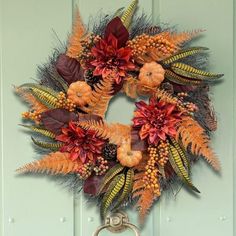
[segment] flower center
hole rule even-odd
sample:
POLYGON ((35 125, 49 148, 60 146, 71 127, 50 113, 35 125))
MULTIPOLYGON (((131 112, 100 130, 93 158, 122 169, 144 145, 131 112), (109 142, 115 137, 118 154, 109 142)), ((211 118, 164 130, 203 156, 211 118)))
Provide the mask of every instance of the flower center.
POLYGON ((150 124, 154 127, 160 129, 163 125, 165 118, 164 114, 160 114, 156 116, 153 116, 150 120, 150 124))

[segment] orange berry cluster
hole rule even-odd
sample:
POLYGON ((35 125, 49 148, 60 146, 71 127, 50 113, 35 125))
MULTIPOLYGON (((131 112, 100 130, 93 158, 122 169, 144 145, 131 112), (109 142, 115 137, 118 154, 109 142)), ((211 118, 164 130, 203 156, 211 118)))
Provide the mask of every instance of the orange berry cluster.
POLYGON ((146 187, 147 188, 151 188, 153 191, 155 195, 160 196, 160 187, 158 177, 159 172, 157 167, 156 164, 158 160, 157 148, 155 147, 150 147, 148 148, 149 156, 150 157, 147 164, 145 168, 145 175, 144 179, 146 187))
POLYGON ((87 179, 93 172, 94 170, 96 176, 97 175, 103 175, 109 169, 108 165, 108 161, 103 158, 104 157, 99 156, 98 158, 97 156, 97 161, 95 165, 92 161, 91 163, 91 161, 87 163, 80 167, 77 171, 81 178, 82 179, 87 179))
POLYGON ((177 93, 177 96, 181 99, 182 99, 188 96, 189 95, 185 92, 181 92, 177 93))
POLYGON ((132 49, 132 55, 135 57, 139 57, 146 54, 149 50, 151 52, 152 50, 157 49, 161 53, 159 54, 169 55, 173 54, 177 49, 176 45, 170 42, 167 38, 168 35, 161 33, 160 34, 154 35, 153 36, 145 34, 140 35, 136 37, 132 40, 128 41, 127 45, 132 49))
POLYGON ((41 113, 40 113, 37 111, 26 111, 28 112, 23 112, 22 114, 22 118, 25 119, 33 120, 36 124, 39 124, 40 122, 41 117, 41 113))
POLYGON ((184 104, 186 108, 189 112, 195 112, 198 110, 198 106, 197 108, 196 104, 189 102, 185 102, 184 104))
POLYGON ((169 150, 169 143, 166 141, 162 141, 162 139, 158 145, 157 150, 158 160, 158 164, 159 162, 160 166, 164 167, 168 160, 169 150))
POLYGON ((60 92, 59 92, 58 96, 57 107, 59 108, 63 108, 71 112, 73 112, 75 110, 76 106, 71 99, 68 99, 65 94, 66 93, 60 92))
POLYGON ((87 61, 91 61, 90 60, 92 56, 91 49, 101 38, 101 37, 97 35, 92 34, 85 38, 86 39, 81 40, 81 44, 82 48, 81 52, 78 57, 79 62, 80 60, 81 65, 86 67, 87 61))

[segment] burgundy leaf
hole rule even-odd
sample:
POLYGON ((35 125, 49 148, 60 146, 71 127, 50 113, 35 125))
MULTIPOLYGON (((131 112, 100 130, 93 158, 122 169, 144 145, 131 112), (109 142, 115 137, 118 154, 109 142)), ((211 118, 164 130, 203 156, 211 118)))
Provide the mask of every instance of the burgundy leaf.
MULTIPOLYGON (((99 191, 99 189, 105 175, 106 174, 98 176, 93 174, 94 175, 92 175, 85 180, 84 183, 83 187, 84 193, 89 194, 95 196, 96 196, 99 191)), ((113 166, 117 164, 116 162, 112 161, 110 162, 108 162, 109 169, 113 167, 113 166)))
POLYGON ((143 151, 147 150, 148 146, 147 142, 145 140, 141 140, 139 134, 139 130, 138 130, 134 128, 132 128, 131 133, 131 149, 135 151, 143 151))
POLYGON ((118 40, 118 48, 123 47, 125 46, 126 42, 127 42, 129 37, 129 33, 119 17, 117 17, 115 18, 109 22, 105 30, 105 34, 104 36, 107 41, 110 34, 113 34, 118 40))
POLYGON ((123 87, 124 83, 124 80, 123 80, 118 84, 115 82, 112 87, 113 91, 112 94, 113 95, 117 94, 123 87))
POLYGON ((173 82, 172 84, 173 86, 173 90, 178 93, 185 92, 189 92, 194 91, 197 87, 198 86, 193 86, 189 85, 189 86, 184 85, 180 85, 173 82))
POLYGON ((84 181, 84 183, 83 187, 84 193, 89 194, 94 196, 97 195, 98 191, 99 191, 99 187, 102 181, 104 176, 99 176, 93 175, 89 177, 84 181))
POLYGON ((74 121, 78 119, 76 114, 72 112, 66 111, 68 110, 57 108, 59 109, 55 109, 47 111, 42 113, 41 118, 43 125, 46 129, 52 132, 57 135, 61 133, 61 128, 65 127, 70 121, 74 121))
POLYGON ((58 72, 67 83, 70 84, 79 80, 84 80, 83 73, 80 64, 76 59, 68 57, 68 56, 64 54, 60 54, 57 60, 56 64, 56 68, 58 72))

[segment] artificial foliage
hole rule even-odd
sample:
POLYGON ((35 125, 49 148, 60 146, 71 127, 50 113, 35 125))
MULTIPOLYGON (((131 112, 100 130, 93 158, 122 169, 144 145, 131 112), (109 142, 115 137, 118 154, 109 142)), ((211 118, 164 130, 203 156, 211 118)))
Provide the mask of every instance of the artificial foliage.
POLYGON ((77 13, 72 31, 65 48, 56 50, 46 63, 38 68, 38 83, 28 83, 15 87, 15 91, 29 106, 29 110, 22 114, 24 122, 22 126, 32 133, 32 140, 36 148, 43 153, 43 157, 18 169, 20 173, 38 172, 44 174, 63 175, 66 183, 70 177, 71 184, 74 188, 83 189, 85 194, 98 201, 102 219, 110 212, 132 205, 137 207, 142 222, 153 204, 170 186, 180 181, 189 189, 199 194, 200 192, 191 179, 191 166, 201 157, 217 171, 221 168, 219 162, 211 146, 210 134, 217 129, 217 122, 209 96, 209 87, 220 79, 223 75, 206 71, 207 53, 208 48, 200 46, 190 46, 191 40, 199 36, 203 30, 195 30, 188 32, 179 32, 174 28, 162 24, 154 26, 145 14, 137 15, 138 0, 133 0, 128 8, 121 8, 113 14, 104 16, 96 20, 87 27, 82 21, 79 13, 77 13), (106 112, 112 98, 120 94, 129 97, 134 103, 135 110, 130 125, 115 123, 107 123, 106 118, 106 112))

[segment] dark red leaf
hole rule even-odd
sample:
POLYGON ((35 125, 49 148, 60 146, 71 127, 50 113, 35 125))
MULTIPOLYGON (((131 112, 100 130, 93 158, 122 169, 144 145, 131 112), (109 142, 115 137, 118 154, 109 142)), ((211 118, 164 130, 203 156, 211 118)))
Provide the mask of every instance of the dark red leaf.
POLYGON ((137 151, 143 151, 147 150, 148 146, 147 142, 145 140, 141 140, 139 134, 139 130, 138 130, 134 128, 132 128, 131 133, 131 149, 137 151))
POLYGON ((68 56, 64 54, 60 54, 57 60, 56 64, 56 68, 58 72, 67 83, 70 84, 77 81, 82 80, 84 80, 83 71, 81 67, 79 62, 76 59, 68 57, 68 56))
POLYGON ((102 181, 104 176, 99 176, 93 175, 89 177, 84 181, 84 183, 83 187, 84 193, 89 194, 94 196, 98 193, 99 189, 99 187, 102 181))
POLYGON ((174 91, 179 93, 183 92, 187 92, 194 91, 195 90, 197 86, 189 86, 174 84, 173 82, 173 85, 174 91))
POLYGON ((68 110, 57 108, 59 109, 55 109, 47 111, 42 113, 41 118, 43 125, 46 129, 52 132, 57 135, 61 133, 61 128, 65 127, 70 121, 74 121, 78 119, 77 115, 75 113, 67 111, 68 110))
POLYGON ((118 93, 123 87, 124 83, 124 80, 120 80, 122 81, 118 84, 115 82, 112 87, 113 90, 112 95, 114 95, 118 93))
POLYGON ((118 42, 118 48, 123 47, 124 47, 129 38, 129 33, 125 26, 123 24, 120 18, 119 17, 115 17, 117 18, 112 19, 108 24, 105 30, 105 34, 104 36, 105 40, 108 40, 109 35, 112 34, 117 38, 118 42))
MULTIPOLYGON (((84 183, 83 187, 84 193, 89 194, 95 196, 96 196, 99 190, 101 184, 105 175, 97 176, 94 174, 92 175, 85 180, 84 183)), ((108 163, 109 169, 113 167, 117 163, 113 161, 109 162, 108 163)))

